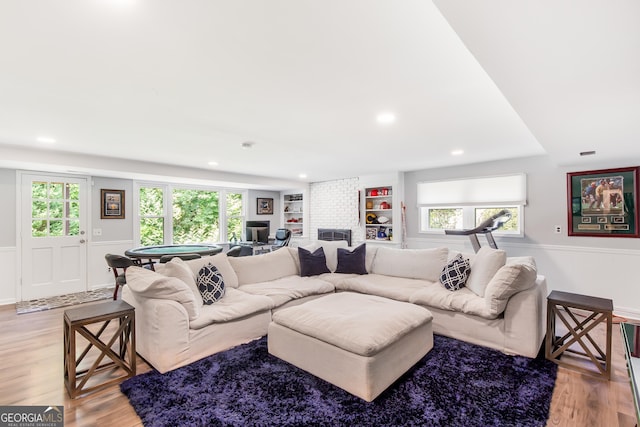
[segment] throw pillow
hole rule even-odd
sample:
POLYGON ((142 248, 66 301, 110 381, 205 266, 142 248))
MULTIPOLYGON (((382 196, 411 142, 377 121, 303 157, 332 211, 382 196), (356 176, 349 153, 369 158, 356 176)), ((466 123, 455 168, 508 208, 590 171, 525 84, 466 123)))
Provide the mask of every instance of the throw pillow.
POLYGON ((456 291, 464 287, 470 271, 470 265, 469 260, 464 258, 461 254, 457 254, 443 269, 440 277, 440 281, 445 287, 447 289, 451 291, 456 291))
POLYGON ((321 246, 313 252, 311 252, 301 247, 298 247, 298 251, 300 262, 300 276, 312 276, 330 272, 326 264, 326 259, 323 248, 321 246))
POLYGON ((484 297, 486 288, 488 284, 500 268, 506 264, 506 253, 504 250, 494 249, 487 247, 482 247, 477 253, 471 264, 471 271, 467 280, 466 287, 480 297, 484 297))
POLYGON ((198 274, 197 281, 197 285, 205 305, 209 305, 221 299, 225 293, 225 284, 222 276, 216 267, 210 263, 201 268, 198 274))
POLYGON ((367 273, 365 261, 366 259, 366 244, 363 243, 352 250, 341 248, 337 248, 337 267, 335 271, 337 273, 346 273, 363 275, 367 273))

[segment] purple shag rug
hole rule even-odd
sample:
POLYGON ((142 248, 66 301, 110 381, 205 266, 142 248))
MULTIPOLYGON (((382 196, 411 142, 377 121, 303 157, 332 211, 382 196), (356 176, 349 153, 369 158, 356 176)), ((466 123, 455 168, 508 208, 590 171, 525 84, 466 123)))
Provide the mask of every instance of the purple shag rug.
POLYGON ((164 374, 153 371, 128 379, 120 387, 146 426, 300 426, 304 425, 349 426, 542 426, 546 424, 557 371, 556 365, 540 356, 536 359, 508 356, 494 350, 435 335, 433 349, 409 371, 372 402, 368 403, 267 353, 266 337, 214 355, 164 374))

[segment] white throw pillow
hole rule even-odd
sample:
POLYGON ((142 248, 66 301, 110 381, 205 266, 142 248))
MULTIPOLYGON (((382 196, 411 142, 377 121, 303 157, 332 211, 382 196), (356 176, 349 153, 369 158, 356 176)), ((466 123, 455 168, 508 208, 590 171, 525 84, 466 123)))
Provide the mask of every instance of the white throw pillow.
POLYGON ((379 247, 373 261, 372 269, 372 273, 390 276, 429 280, 432 282, 437 282, 442 271, 447 262, 448 248, 422 249, 402 249, 379 247))
POLYGON ((203 301, 202 296, 197 286, 195 277, 189 266, 180 257, 174 257, 172 260, 165 264, 161 274, 171 277, 175 277, 181 280, 191 288, 194 294, 195 299, 199 306, 203 305, 203 301))
POLYGON ((487 286, 485 296, 487 307, 490 313, 497 316, 505 310, 508 301, 510 297, 517 293, 528 289, 534 286, 537 276, 537 270, 534 262, 528 263, 508 263, 499 269, 487 286))
POLYGON ((337 248, 348 248, 348 243, 346 240, 332 241, 327 241, 319 240, 307 245, 302 247, 308 251, 313 252, 320 247, 322 247, 325 254, 327 266, 331 272, 335 272, 338 263, 337 252, 337 248))
POLYGON ((506 262, 506 253, 504 250, 494 249, 487 247, 482 247, 477 253, 475 257, 470 260, 471 266, 469 277, 466 283, 466 287, 480 297, 484 297, 486 288, 488 284, 500 268, 504 266, 506 262))
MULTIPOLYGON (((277 250, 264 254, 242 257, 228 257, 229 261, 237 276, 239 285, 264 282, 273 280, 288 276, 299 275, 299 271, 289 251, 281 250, 277 250)), ((226 283, 227 277, 225 273, 221 271, 226 283)))
POLYGON ((185 261, 193 273, 194 280, 201 268, 210 263, 215 266, 224 278, 226 287, 236 288, 239 286, 238 281, 238 276, 229 261, 229 257, 224 253, 220 253, 212 256, 207 256, 197 259, 185 261))
POLYGON ((137 295, 146 298, 164 299, 176 301, 184 306, 191 321, 199 317, 200 307, 196 302, 193 292, 188 285, 178 278, 166 276, 144 268, 134 266, 128 268, 126 273, 127 281, 127 286, 137 295))

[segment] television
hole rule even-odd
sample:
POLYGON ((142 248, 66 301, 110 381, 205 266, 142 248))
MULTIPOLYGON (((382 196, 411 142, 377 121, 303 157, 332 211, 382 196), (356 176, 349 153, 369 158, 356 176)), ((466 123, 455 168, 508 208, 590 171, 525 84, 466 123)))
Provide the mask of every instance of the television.
POLYGON ((255 244, 269 244, 270 221, 246 221, 245 225, 246 235, 246 240, 254 243, 255 244))

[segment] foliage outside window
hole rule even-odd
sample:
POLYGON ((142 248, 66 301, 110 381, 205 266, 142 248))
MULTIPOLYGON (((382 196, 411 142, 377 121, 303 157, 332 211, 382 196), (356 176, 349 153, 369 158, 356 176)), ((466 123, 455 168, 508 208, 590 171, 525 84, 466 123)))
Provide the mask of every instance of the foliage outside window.
POLYGON ((215 242, 219 241, 220 230, 219 229, 219 195, 218 191, 175 189, 172 194, 173 243, 178 244, 189 244, 207 242, 215 242))
POLYGON ((141 244, 145 246, 160 245, 164 244, 164 189, 160 187, 141 187, 139 193, 140 240, 141 244))
POLYGON ((31 219, 32 237, 44 237, 75 236, 79 235, 80 227, 79 185, 70 183, 58 182, 43 182, 32 182, 31 201, 31 219))
POLYGON ((140 244, 146 245, 212 243, 230 239, 233 235, 241 239, 244 220, 244 193, 220 190, 173 188, 168 185, 140 186, 139 197, 139 228, 140 244))
POLYGON ((226 194, 226 210, 227 232, 226 239, 230 241, 233 239, 240 240, 242 236, 243 225, 244 219, 242 202, 243 198, 241 193, 230 193, 232 192, 226 194))
POLYGON ((502 210, 505 209, 511 212, 512 218, 499 229, 493 232, 493 234, 514 235, 522 235, 521 229, 520 206, 506 206, 478 207, 470 206, 468 207, 421 207, 420 210, 421 217, 420 232, 435 232, 448 229, 462 230, 475 228, 488 218, 502 210))

